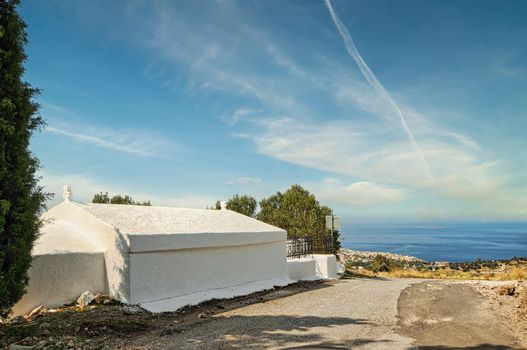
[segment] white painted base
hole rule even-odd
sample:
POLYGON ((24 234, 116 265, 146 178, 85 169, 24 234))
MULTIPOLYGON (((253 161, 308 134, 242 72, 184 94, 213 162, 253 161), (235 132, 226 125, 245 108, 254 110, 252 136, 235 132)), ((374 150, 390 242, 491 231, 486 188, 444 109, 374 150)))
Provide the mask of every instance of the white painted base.
POLYGON ((260 291, 271 289, 278 286, 285 286, 296 281, 285 278, 283 279, 274 279, 252 282, 227 288, 222 288, 196 292, 176 297, 149 302, 140 303, 140 306, 149 311, 155 313, 174 311, 188 305, 196 305, 204 301, 215 299, 226 299, 249 294, 260 291))
POLYGON ((302 258, 298 259, 292 259, 287 261, 287 271, 289 278, 294 279, 292 280, 298 281, 315 280, 320 278, 315 275, 316 269, 316 261, 312 258, 302 258))
POLYGON ((295 281, 325 279, 337 279, 337 272, 336 259, 335 255, 315 254, 309 257, 298 259, 293 259, 287 260, 287 272, 289 277, 295 281))
POLYGON ((335 255, 319 254, 314 254, 313 257, 316 263, 316 276, 320 278, 327 279, 337 279, 336 257, 335 255))

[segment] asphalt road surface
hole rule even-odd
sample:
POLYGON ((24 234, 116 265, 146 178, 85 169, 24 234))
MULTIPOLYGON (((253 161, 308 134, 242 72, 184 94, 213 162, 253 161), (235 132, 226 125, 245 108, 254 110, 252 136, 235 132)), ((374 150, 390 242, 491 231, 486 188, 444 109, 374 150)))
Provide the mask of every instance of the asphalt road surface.
POLYGON ((512 326, 491 310, 486 299, 468 284, 443 281, 425 281, 413 279, 351 279, 338 281, 332 284, 282 297, 278 294, 268 300, 219 313, 179 332, 162 337, 133 339, 128 349, 260 349, 312 348, 375 349, 488 349, 507 350, 524 348, 511 330, 512 326))

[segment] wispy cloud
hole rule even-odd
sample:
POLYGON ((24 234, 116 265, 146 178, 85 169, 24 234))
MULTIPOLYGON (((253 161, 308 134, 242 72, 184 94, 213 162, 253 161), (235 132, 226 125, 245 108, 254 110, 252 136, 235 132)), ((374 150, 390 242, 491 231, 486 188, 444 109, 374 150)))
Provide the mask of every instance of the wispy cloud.
MULTIPOLYGON (((514 190, 500 173, 499 160, 492 156, 468 128, 458 130, 458 124, 448 125, 442 113, 433 106, 413 106, 410 98, 395 87, 388 92, 380 83, 354 47, 350 47, 359 69, 350 62, 343 49, 341 56, 330 56, 335 53, 310 51, 310 55, 294 55, 299 51, 318 43, 284 41, 242 9, 244 3, 209 3, 199 9, 199 26, 195 25, 196 15, 194 6, 172 6, 168 3, 159 2, 152 6, 136 7, 121 21, 127 21, 124 39, 149 51, 154 62, 143 74, 170 90, 185 84, 186 93, 209 97, 214 92, 218 118, 227 124, 229 136, 250 141, 259 153, 300 166, 350 177, 349 181, 339 183, 324 181, 312 185, 321 193, 341 203, 360 205, 407 200, 413 191, 425 190, 440 196, 512 210, 522 202, 511 198, 514 190), (430 172, 435 179, 437 189, 430 180, 430 172), (417 148, 412 140, 414 134, 419 143, 417 148), (131 18, 139 19, 142 25, 138 26, 131 18), (423 158, 428 164, 428 170, 423 165, 423 158)), ((127 140, 117 142, 100 134, 51 125, 73 138, 106 147, 109 140, 119 150, 130 149, 127 140)), ((133 146, 134 151, 141 153, 143 148, 133 146)), ((325 35, 338 35, 336 30, 325 35)), ((313 22, 313 28, 321 25, 313 22)), ((148 151, 152 155, 160 152, 148 151)))
POLYGON ((235 179, 230 180, 225 183, 228 185, 249 185, 258 184, 262 183, 262 179, 258 177, 252 177, 242 176, 244 177, 239 177, 235 179))
POLYGON ((90 144, 112 150, 126 153, 142 157, 172 158, 175 144, 170 140, 156 132, 148 130, 132 129, 119 129, 99 128, 91 126, 81 128, 69 126, 64 123, 59 127, 52 124, 45 128, 46 132, 57 135, 64 136, 76 141, 90 144))
POLYGON ((257 110, 250 108, 245 107, 241 107, 234 111, 234 113, 230 114, 226 114, 220 117, 220 120, 230 125, 234 125, 242 121, 246 121, 253 116, 262 112, 261 110, 257 110))
POLYGON ((41 102, 42 112, 48 124, 45 128, 44 131, 50 134, 66 137, 77 142, 87 143, 94 146, 141 157, 152 157, 170 159, 178 159, 185 153, 186 149, 177 142, 156 131, 148 129, 127 127, 118 129, 87 122, 87 118, 79 113, 68 108, 46 101, 41 102))
POLYGON ((400 108, 389 93, 377 78, 363 59, 356 47, 348 30, 339 18, 332 6, 330 0, 325 0, 327 6, 332 18, 342 37, 348 52, 356 62, 360 70, 365 78, 382 99, 392 106, 400 120, 402 125, 408 136, 413 146, 416 150, 422 161, 426 169, 428 177, 435 181, 427 160, 415 138, 414 134, 410 128, 404 115, 400 108))
POLYGON ((331 178, 327 178, 319 183, 309 183, 305 185, 318 196, 321 200, 339 204, 350 205, 358 207, 366 207, 374 205, 378 205, 401 202, 405 200, 408 196, 408 191, 403 188, 394 188, 381 185, 374 182, 366 181, 360 181, 345 185, 338 180, 331 178))
POLYGON ((122 194, 126 194, 139 201, 143 201, 150 200, 153 205, 194 208, 199 208, 203 209, 213 204, 218 199, 211 196, 205 195, 198 193, 175 193, 170 196, 170 191, 162 193, 146 193, 136 188, 124 186, 121 184, 113 184, 87 174, 81 174, 69 173, 63 174, 45 171, 41 171, 39 174, 42 178, 42 184, 46 191, 55 194, 54 198, 48 203, 48 207, 55 205, 62 201, 62 191, 64 185, 71 185, 73 196, 73 200, 80 202, 90 202, 94 194, 108 191, 111 195, 122 194))

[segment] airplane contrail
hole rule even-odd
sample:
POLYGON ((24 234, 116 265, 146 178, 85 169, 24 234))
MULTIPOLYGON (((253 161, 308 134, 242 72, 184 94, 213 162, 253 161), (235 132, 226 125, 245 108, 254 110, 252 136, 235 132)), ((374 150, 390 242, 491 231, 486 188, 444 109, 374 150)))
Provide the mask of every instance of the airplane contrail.
POLYGON ((435 183, 435 180, 433 176, 429 165, 414 136, 406 121, 406 120, 402 112, 389 93, 376 77, 365 62, 357 49, 354 43, 350 33, 344 24, 340 20, 332 6, 330 0, 325 0, 326 5, 335 24, 343 40, 346 49, 349 54, 356 62, 360 70, 367 81, 379 95, 389 103, 394 109, 398 115, 401 122, 412 144, 418 153, 426 169, 427 173, 431 180, 435 183))

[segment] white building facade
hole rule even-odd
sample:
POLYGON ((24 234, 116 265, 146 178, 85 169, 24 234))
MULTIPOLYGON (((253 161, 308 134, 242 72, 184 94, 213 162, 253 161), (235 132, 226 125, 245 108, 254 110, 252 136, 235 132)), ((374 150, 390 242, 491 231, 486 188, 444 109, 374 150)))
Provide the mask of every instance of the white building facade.
POLYGON ((313 257, 313 262, 286 261, 286 231, 229 210, 217 210, 174 208, 169 207, 79 203, 72 201, 67 188, 64 201, 43 214, 44 225, 33 252, 34 260, 29 272, 30 280, 26 294, 13 310, 15 314, 23 314, 40 305, 58 306, 72 301, 85 291, 108 293, 112 297, 125 303, 138 304, 153 312, 173 311, 181 307, 216 298, 227 298, 285 285, 302 279, 335 278, 330 265, 329 272, 319 270, 332 262, 335 256, 327 256, 322 263, 316 262, 317 258, 313 257))

